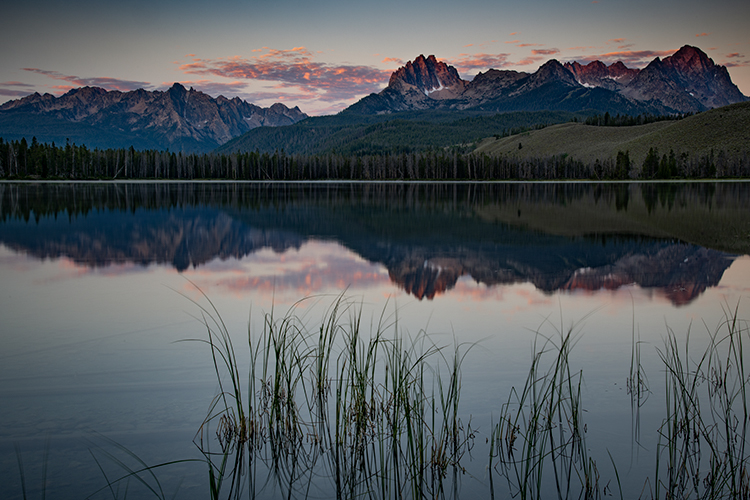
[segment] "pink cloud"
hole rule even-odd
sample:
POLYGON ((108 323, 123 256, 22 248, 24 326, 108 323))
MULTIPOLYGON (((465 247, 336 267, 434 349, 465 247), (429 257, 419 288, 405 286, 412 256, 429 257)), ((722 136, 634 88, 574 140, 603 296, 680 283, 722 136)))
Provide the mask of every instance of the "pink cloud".
POLYGON ((15 86, 22 87, 33 88, 33 85, 21 82, 15 81, 10 81, 6 82, 0 82, 0 85, 9 86, 15 86))
POLYGON ((507 59, 510 54, 487 54, 482 53, 478 54, 462 54, 457 58, 444 61, 450 65, 455 67, 460 73, 493 68, 497 69, 508 65, 507 59))
POLYGON ((560 50, 554 48, 552 49, 540 49, 532 50, 532 55, 536 56, 541 55, 548 56, 560 53, 560 50))
POLYGON ((657 57, 665 57, 673 55, 676 50, 652 51, 647 50, 639 51, 616 51, 587 56, 575 57, 571 57, 570 60, 575 60, 581 63, 586 63, 598 60, 611 63, 622 61, 626 66, 633 67, 645 66, 657 57))
POLYGON ((705 32, 697 34, 694 36, 699 37, 703 37, 708 36, 712 33, 708 33, 705 32))
POLYGON ((84 86, 90 86, 103 88, 109 90, 128 91, 151 87, 150 82, 131 81, 108 77, 80 77, 72 75, 66 75, 58 72, 36 68, 22 68, 23 70, 46 76, 53 79, 67 82, 73 86, 57 86, 52 88, 67 88, 67 89, 84 86))
POLYGON ((33 92, 34 86, 26 83, 14 81, 9 81, 7 82, 0 82, 0 95, 12 97, 23 97, 33 92))
POLYGON ((197 59, 190 63, 181 64, 180 68, 185 74, 206 75, 237 79, 276 82, 278 88, 296 88, 305 92, 315 93, 318 99, 325 101, 345 100, 378 91, 388 82, 391 72, 368 66, 354 65, 334 65, 312 61, 313 54, 304 47, 298 47, 288 50, 271 49, 266 47, 260 55, 245 58, 237 56, 217 59, 197 59))
POLYGON ((540 44, 526 43, 521 43, 517 45, 517 46, 521 48, 530 47, 540 47, 544 45, 540 44))
POLYGON ((735 52, 735 53, 728 54, 724 57, 731 58, 743 58, 744 56, 739 53, 735 52))
POLYGON ((399 66, 401 66, 405 65, 405 61, 399 58, 385 57, 381 62, 386 64, 389 63, 393 63, 399 66))
POLYGON ((0 87, 0 95, 4 96, 13 97, 24 97, 28 95, 33 92, 4 88, 0 87))
POLYGON ((544 59, 543 57, 539 56, 532 56, 523 59, 517 62, 516 65, 522 66, 531 65, 535 64, 544 59))
MULTIPOLYGON (((391 287, 391 282, 387 271, 383 266, 362 260, 344 248, 332 243, 307 242, 297 251, 284 253, 281 257, 268 251, 261 251, 242 260, 244 264, 218 267, 214 262, 202 268, 191 269, 185 273, 193 280, 201 282, 210 281, 211 286, 230 293, 245 297, 248 291, 266 293, 269 297, 275 294, 292 292, 296 297, 307 296, 332 290, 358 290, 381 286, 391 287), (247 266, 255 270, 248 273, 247 266)), ((200 284, 202 289, 210 288, 200 284)))

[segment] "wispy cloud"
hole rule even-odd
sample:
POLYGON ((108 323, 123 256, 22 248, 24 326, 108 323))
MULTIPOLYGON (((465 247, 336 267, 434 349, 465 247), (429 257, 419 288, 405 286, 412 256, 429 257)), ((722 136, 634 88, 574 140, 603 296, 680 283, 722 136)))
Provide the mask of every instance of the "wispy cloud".
POLYGON ((607 63, 613 63, 617 61, 622 61, 626 66, 633 67, 637 67, 644 66, 651 62, 655 57, 665 57, 674 54, 675 50, 654 51, 650 50, 644 50, 638 51, 627 50, 623 51, 615 51, 591 55, 566 58, 571 60, 575 60, 582 63, 585 63, 597 60, 607 63))
POLYGON ((487 54, 482 53, 478 54, 460 54, 457 58, 443 60, 448 64, 455 67, 461 73, 468 73, 477 70, 492 69, 496 69, 504 67, 508 65, 508 58, 510 54, 503 53, 497 54, 487 54))
POLYGON ((616 45, 618 50, 624 50, 634 46, 633 42, 629 43, 625 43, 629 40, 626 38, 614 38, 606 41, 605 45, 609 46, 610 45, 616 45))
POLYGON ((590 50, 596 48, 593 46, 578 46, 574 47, 569 47, 565 50, 570 51, 583 51, 590 50))
POLYGON ((721 63, 727 67, 745 67, 750 66, 750 62, 746 59, 744 55, 737 52, 728 54, 724 57, 727 59, 721 63))
POLYGON ((15 81, 10 81, 6 82, 0 82, 0 95, 4 96, 13 97, 23 97, 33 92, 35 87, 33 85, 15 81))
POLYGON ((7 86, 13 86, 29 88, 33 88, 34 86, 30 84, 25 83, 16 81, 8 81, 6 82, 0 82, 0 85, 7 86))
POLYGON ((520 60, 518 62, 514 63, 519 66, 527 66, 537 64, 545 58, 541 56, 531 56, 520 60))
POLYGON ((53 88, 60 90, 68 90, 75 87, 90 86, 103 88, 109 90, 130 91, 142 88, 147 89, 151 87, 151 82, 146 82, 126 80, 108 77, 82 77, 71 75, 67 75, 54 71, 35 68, 21 68, 25 71, 43 75, 53 79, 68 82, 71 86, 53 86, 53 88))
POLYGON ((304 47, 297 47, 287 50, 266 48, 260 50, 258 55, 247 57, 236 56, 227 58, 211 59, 194 58, 190 63, 181 64, 180 68, 185 74, 210 75, 225 78, 274 82, 275 88, 286 89, 294 88, 304 93, 314 93, 318 99, 329 102, 350 99, 380 90, 389 79, 391 72, 369 66, 355 65, 337 65, 313 61, 313 53, 304 47))
POLYGON ((392 63, 399 66, 399 67, 405 65, 405 61, 402 59, 398 58, 386 57, 381 62, 385 64, 392 63))
POLYGON ((532 50, 532 55, 537 56, 547 56, 554 55, 560 53, 560 50, 555 48, 551 48, 553 49, 540 49, 532 50))
POLYGON ((694 35, 697 37, 705 37, 710 35, 712 33, 708 33, 705 32, 694 35))

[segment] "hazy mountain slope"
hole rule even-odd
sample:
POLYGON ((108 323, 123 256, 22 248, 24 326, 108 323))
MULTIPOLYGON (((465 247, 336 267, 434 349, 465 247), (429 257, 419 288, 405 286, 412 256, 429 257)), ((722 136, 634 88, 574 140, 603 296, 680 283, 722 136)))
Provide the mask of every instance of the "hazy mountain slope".
POLYGON ((289 125, 307 117, 297 108, 290 109, 281 104, 275 104, 269 108, 262 108, 236 98, 230 100, 220 96, 215 99, 204 93, 175 84, 166 91, 146 91, 142 89, 130 92, 108 91, 100 88, 88 87, 74 89, 59 97, 35 94, 3 104, 0 108, 0 137, 12 138, 23 136, 29 140, 35 135, 40 142, 63 142, 72 135, 79 137, 76 143, 104 147, 126 147, 137 145, 141 148, 168 149, 188 152, 208 151, 255 127, 289 125))

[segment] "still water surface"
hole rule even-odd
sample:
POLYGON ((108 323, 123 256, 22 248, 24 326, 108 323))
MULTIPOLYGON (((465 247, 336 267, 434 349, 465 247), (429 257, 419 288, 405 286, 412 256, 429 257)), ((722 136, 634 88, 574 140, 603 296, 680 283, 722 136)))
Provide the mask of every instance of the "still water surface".
MULTIPOLYGON (((459 481, 459 496, 490 495, 486 439, 512 387, 523 386, 539 332, 551 336, 572 328, 577 334, 570 365, 583 373, 588 454, 597 461, 603 482, 614 481, 610 453, 627 493, 639 494, 654 468, 658 428, 664 415, 663 366, 658 355, 669 328, 699 352, 729 309, 737 308, 740 319, 750 319, 750 183, 636 184, 326 184, 122 183, 40 184, 0 183, 0 396, 0 498, 40 497, 85 498, 124 472, 119 459, 135 470, 141 466, 130 452, 149 465, 202 456, 192 442, 219 387, 207 345, 183 340, 206 338, 196 302, 207 305, 198 288, 215 304, 231 332, 241 365, 247 362, 247 334, 259 331, 265 311, 286 311, 302 297, 321 297, 302 305, 301 312, 312 326, 338 294, 345 294, 361 311, 366 330, 383 315, 397 319, 399 334, 410 338, 425 330, 437 345, 471 345, 462 368, 461 414, 475 432, 475 447, 462 463, 468 471, 459 481), (635 418, 627 388, 634 334, 641 339, 641 358, 652 391, 638 414, 639 439, 634 439, 635 418)), ((155 470, 167 498, 208 498, 208 475, 205 463, 172 464, 155 470)), ((114 493, 118 498, 143 496, 136 481, 114 493)), ((259 495, 270 498, 280 493, 270 486, 259 495)), ((113 492, 105 489, 93 497, 112 498, 113 492)))

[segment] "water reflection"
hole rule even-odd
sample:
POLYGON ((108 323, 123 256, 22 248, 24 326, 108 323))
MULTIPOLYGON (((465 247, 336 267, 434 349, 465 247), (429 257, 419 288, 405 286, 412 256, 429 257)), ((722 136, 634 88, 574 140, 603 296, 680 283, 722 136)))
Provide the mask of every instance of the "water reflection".
MULTIPOLYGON (((218 390, 211 355, 204 344, 182 341, 205 336, 205 328, 191 317, 201 314, 186 297, 199 298, 188 276, 220 309, 237 350, 241 374, 248 371, 247 335, 262 331, 263 312, 274 310, 281 314, 302 297, 352 293, 352 304, 362 305, 362 325, 376 323, 383 312, 399 324, 399 333, 406 341, 424 329, 429 339, 451 351, 454 340, 476 345, 463 365, 461 419, 479 431, 473 456, 461 461, 470 471, 461 481, 460 497, 488 497, 487 441, 513 388, 522 388, 530 367, 530 345, 537 331, 550 338, 572 325, 581 325, 581 340, 571 356, 572 368, 585 374, 586 443, 600 466, 607 466, 609 452, 617 463, 628 498, 637 497, 652 472, 664 404, 664 368, 658 355, 666 324, 681 336, 687 331, 699 354, 708 336, 698 325, 714 326, 725 302, 746 318, 750 257, 731 259, 748 253, 748 184, 641 185, 625 184, 404 185, 121 184, 0 184, 0 272, 2 276, 0 386, 4 412, 0 434, 0 498, 22 498, 14 445, 18 441, 24 460, 29 498, 40 498, 41 471, 49 464, 49 496, 77 499, 106 485, 85 441, 90 430, 120 442, 150 465, 197 455, 192 440, 218 390), (626 391, 634 331, 641 338, 643 367, 654 393, 642 410, 642 457, 632 459, 631 400, 626 391), (49 459, 45 459, 45 437, 52 436, 49 459), (395 290, 395 282, 419 301, 395 290)), ((204 461, 193 469, 162 468, 168 497, 205 499, 208 480, 204 461)), ((325 300, 319 308, 299 309, 301 319, 316 333, 325 300)), ((321 456, 314 477, 331 469, 321 456)), ((107 477, 116 477, 117 466, 106 462, 107 477)), ((613 471, 602 471, 602 478, 614 481, 613 471)), ((495 467, 496 481, 504 470, 495 467)))
MULTIPOLYGON (((748 183, 641 184, 375 184, 87 183, 83 184, 0 184, 0 244, 40 259, 66 257, 83 266, 96 268, 125 263, 166 265, 182 271, 217 260, 240 259, 268 249, 279 255, 313 241, 334 241, 371 263, 384 266, 392 282, 419 299, 432 299, 455 288, 460 278, 470 276, 475 282, 490 286, 530 282, 541 291, 614 289, 633 284, 658 290, 676 305, 688 304, 709 287, 717 286, 733 255, 747 253, 750 234, 748 183)), ((317 275, 332 274, 326 281, 343 283, 382 278, 371 266, 335 261, 324 266, 311 262, 317 275)), ((238 280, 258 284, 259 276, 243 276, 238 280)), ((311 272, 299 272, 300 279, 310 280, 311 272)))

